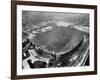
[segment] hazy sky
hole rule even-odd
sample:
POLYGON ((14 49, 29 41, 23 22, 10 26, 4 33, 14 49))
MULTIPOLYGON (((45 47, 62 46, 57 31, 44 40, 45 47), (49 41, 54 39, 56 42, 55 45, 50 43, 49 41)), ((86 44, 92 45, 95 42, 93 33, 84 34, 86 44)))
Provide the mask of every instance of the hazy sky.
POLYGON ((68 18, 81 17, 79 16, 84 17, 89 17, 89 15, 88 14, 80 13, 82 14, 78 13, 69 13, 65 12, 67 13, 57 12, 44 12, 40 11, 42 12, 37 11, 39 12, 31 11, 23 11, 23 14, 27 15, 31 18, 33 16, 41 16, 39 15, 44 16, 46 17, 51 16, 56 19, 61 19, 68 18))

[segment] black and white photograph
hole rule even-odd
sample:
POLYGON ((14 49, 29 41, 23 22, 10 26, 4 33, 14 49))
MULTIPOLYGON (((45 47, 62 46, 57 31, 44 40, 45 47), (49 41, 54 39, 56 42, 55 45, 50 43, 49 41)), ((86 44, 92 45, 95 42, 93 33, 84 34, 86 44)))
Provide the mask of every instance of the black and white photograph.
POLYGON ((89 66, 89 54, 90 56, 89 47, 89 26, 89 14, 83 13, 77 13, 59 12, 52 12, 34 11, 22 11, 22 68, 24 69, 29 68, 33 69, 38 68, 47 68, 66 67, 70 67, 85 66, 89 66))

